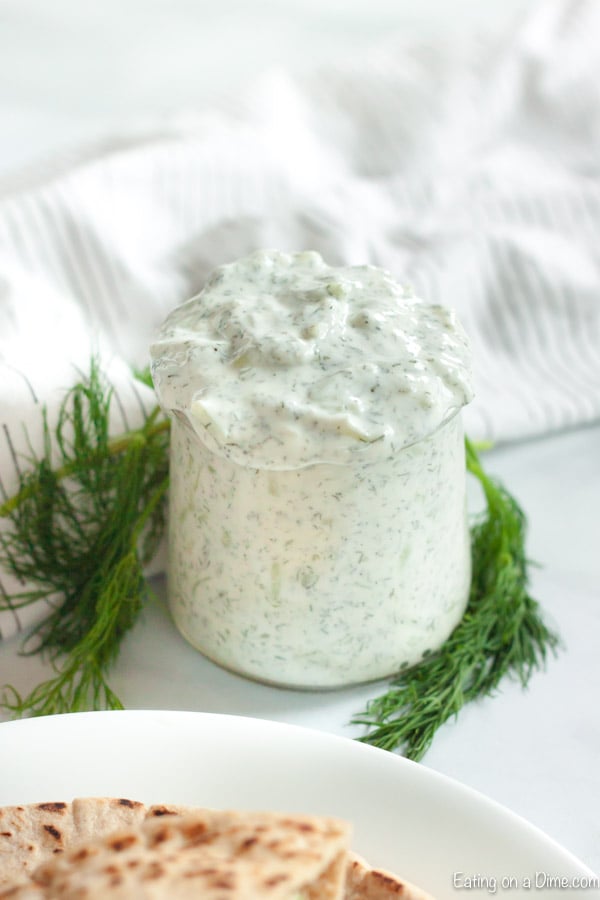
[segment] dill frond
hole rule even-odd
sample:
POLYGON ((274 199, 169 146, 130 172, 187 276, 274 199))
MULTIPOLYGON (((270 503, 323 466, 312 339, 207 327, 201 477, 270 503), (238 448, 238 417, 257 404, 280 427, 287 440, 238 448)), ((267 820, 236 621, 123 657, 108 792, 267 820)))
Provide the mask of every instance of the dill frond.
POLYGON ((105 679, 118 653, 123 637, 134 623, 148 591, 142 568, 151 557, 164 530, 166 493, 168 482, 168 422, 160 417, 158 406, 146 418, 141 428, 110 438, 109 425, 113 392, 103 379, 97 362, 93 360, 88 378, 71 389, 63 400, 55 429, 51 432, 44 412, 44 454, 27 460, 15 495, 0 505, 0 516, 8 521, 8 527, 0 532, 0 565, 30 587, 0 601, 0 606, 22 607, 40 598, 57 598, 48 616, 29 633, 23 652, 40 652, 51 661, 56 674, 23 699, 13 687, 6 687, 2 705, 16 715, 33 715, 122 706, 105 679))

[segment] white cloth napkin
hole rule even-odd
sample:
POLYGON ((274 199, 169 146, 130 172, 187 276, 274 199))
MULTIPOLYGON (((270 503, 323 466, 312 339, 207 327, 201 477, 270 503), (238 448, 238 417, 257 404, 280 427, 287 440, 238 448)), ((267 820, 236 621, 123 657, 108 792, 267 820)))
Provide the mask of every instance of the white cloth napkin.
MULTIPOLYGON (((129 425, 140 422, 140 403, 154 403, 151 390, 132 386, 130 365, 145 366, 150 337, 169 309, 199 291, 210 268, 259 247, 319 250, 332 264, 368 262, 386 267, 428 301, 455 305, 471 338, 475 360, 476 400, 466 411, 466 428, 473 438, 510 441, 593 421, 600 416, 600 8, 597 0, 547 0, 502 47, 476 41, 464 46, 395 46, 299 79, 282 72, 267 73, 236 106, 187 115, 152 135, 118 138, 100 151, 84 153, 0 184, 0 474, 6 495, 13 493, 21 454, 41 441, 40 404, 48 404, 51 421, 66 388, 88 368, 91 351, 98 350, 118 392, 129 425)), ((6 638, 41 614, 35 607, 17 613, 0 613, 0 630, 6 638)), ((0 573, 0 583, 10 592, 11 580, 0 573)))

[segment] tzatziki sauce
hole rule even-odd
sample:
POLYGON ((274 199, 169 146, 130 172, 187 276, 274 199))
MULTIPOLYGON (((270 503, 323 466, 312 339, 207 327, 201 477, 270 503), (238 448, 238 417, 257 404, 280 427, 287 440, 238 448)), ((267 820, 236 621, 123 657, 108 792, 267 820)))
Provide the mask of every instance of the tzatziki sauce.
POLYGON ((316 252, 260 251, 214 270, 200 294, 171 312, 151 348, 153 378, 161 406, 172 415, 169 533, 169 604, 181 634, 210 659, 247 677, 290 687, 329 688, 381 678, 413 664, 444 641, 463 614, 470 585, 470 548, 466 514, 464 446, 460 410, 472 397, 469 347, 466 335, 450 308, 423 303, 384 270, 368 265, 330 268, 316 252))

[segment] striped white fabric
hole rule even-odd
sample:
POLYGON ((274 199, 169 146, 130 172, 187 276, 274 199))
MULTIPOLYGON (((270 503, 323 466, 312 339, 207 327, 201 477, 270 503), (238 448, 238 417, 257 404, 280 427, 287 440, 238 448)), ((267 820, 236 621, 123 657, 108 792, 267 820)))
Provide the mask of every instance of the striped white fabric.
MULTIPOLYGON (((330 263, 372 263, 386 267, 427 300, 456 306, 473 343, 477 397, 466 413, 467 430, 475 438, 506 442, 595 421, 600 415, 600 4, 595 0, 547 0, 505 46, 393 48, 298 81, 280 73, 265 77, 238 106, 209 111, 159 134, 116 141, 110 149, 61 162, 0 185, 0 474, 2 491, 9 497, 29 446, 40 445, 40 403, 55 413, 63 391, 87 365, 92 350, 99 349, 122 402, 113 427, 139 422, 140 405, 152 403, 152 392, 133 388, 128 366, 146 364, 149 338, 168 310, 197 291, 213 266, 261 246, 320 250, 330 263)), ((37 608, 0 614, 0 629, 5 637, 40 615, 37 608)), ((2 574, 0 591, 11 593, 10 579, 2 574)))

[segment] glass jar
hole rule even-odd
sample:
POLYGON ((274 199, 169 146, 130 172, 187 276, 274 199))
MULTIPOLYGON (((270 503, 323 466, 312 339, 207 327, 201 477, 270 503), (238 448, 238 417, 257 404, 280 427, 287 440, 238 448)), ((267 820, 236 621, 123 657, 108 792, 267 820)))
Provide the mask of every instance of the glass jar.
POLYGON ((245 467, 211 453, 181 418, 172 422, 169 545, 169 601, 174 621, 185 638, 212 661, 248 677, 285 687, 332 688, 384 677, 413 664, 444 641, 461 618, 467 602, 470 582, 470 546, 466 515, 464 441, 459 413, 433 434, 387 458, 344 465, 318 464, 293 470, 277 471, 245 467))
POLYGON ((466 337, 452 311, 417 300, 383 270, 370 266, 331 268, 317 254, 262 251, 215 270, 201 294, 172 311, 151 348, 154 381, 161 404, 172 416, 168 581, 170 607, 176 624, 187 640, 213 661, 245 676, 281 686, 318 689, 333 688, 389 676, 440 646, 460 619, 467 603, 470 579, 470 546, 466 515, 464 446, 460 410, 471 399, 470 358, 466 337))

